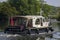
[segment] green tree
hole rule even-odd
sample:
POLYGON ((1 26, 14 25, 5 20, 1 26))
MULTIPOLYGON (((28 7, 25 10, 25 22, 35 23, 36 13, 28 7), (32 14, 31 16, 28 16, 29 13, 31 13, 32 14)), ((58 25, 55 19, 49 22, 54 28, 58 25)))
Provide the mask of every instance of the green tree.
POLYGON ((1 28, 5 28, 8 24, 8 20, 10 16, 14 16, 14 15, 18 14, 18 13, 15 8, 16 7, 11 7, 10 4, 9 4, 5 2, 1 3, 0 4, 0 26, 1 28))
POLYGON ((9 16, 12 16, 18 14, 18 13, 15 8, 16 7, 11 7, 11 5, 5 2, 3 2, 2 4, 1 2, 0 9, 0 13, 3 13, 9 16))
POLYGON ((39 1, 35 0, 8 0, 8 1, 11 6, 16 8, 16 9, 19 13, 19 15, 34 15, 39 14, 36 12, 39 12, 40 8, 40 6, 39 1))

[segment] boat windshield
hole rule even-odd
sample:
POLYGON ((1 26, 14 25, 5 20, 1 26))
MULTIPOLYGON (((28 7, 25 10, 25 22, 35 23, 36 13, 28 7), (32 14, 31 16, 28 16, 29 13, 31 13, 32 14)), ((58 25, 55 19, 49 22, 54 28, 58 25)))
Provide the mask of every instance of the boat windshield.
POLYGON ((44 18, 43 21, 44 22, 49 22, 49 19, 48 18, 44 18))

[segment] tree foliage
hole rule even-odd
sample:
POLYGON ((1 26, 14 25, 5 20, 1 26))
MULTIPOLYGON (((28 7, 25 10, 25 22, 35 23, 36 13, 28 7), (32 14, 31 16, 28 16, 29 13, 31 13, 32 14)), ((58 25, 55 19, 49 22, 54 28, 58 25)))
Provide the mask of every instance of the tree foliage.
POLYGON ((7 15, 10 16, 16 15, 18 13, 15 8, 16 7, 11 7, 11 5, 7 3, 3 2, 0 6, 0 14, 2 14, 2 13, 7 15))
POLYGON ((37 11, 38 13, 40 9, 40 5, 38 1, 36 0, 8 0, 8 1, 11 6, 16 8, 16 9, 19 13, 19 15, 36 15, 37 13, 37 11))

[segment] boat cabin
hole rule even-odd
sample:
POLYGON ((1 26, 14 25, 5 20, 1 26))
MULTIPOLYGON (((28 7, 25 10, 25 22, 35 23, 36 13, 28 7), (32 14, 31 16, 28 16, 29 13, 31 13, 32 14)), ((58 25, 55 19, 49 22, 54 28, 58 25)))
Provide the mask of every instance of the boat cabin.
POLYGON ((28 28, 33 28, 31 27, 36 28, 42 28, 50 26, 49 25, 49 21, 47 21, 45 17, 41 16, 14 16, 10 18, 10 25, 13 26, 24 26, 28 28))

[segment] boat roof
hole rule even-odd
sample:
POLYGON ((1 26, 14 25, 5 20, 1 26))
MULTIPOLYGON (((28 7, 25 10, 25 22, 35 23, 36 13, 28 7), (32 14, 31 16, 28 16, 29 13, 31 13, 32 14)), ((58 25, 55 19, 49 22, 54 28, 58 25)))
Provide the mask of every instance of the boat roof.
POLYGON ((45 18, 42 16, 38 16, 32 15, 29 15, 25 16, 12 16, 15 17, 22 17, 30 19, 35 18, 45 18))

